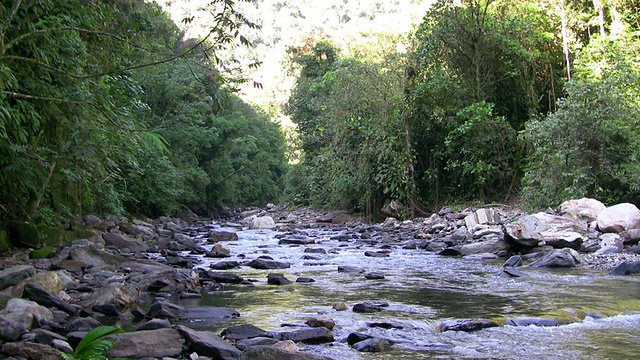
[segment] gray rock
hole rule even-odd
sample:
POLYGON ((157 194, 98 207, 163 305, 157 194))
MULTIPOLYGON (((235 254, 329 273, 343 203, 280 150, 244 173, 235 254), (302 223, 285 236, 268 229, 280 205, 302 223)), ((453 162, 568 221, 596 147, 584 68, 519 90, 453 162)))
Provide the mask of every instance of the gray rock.
POLYGON ((7 355, 17 356, 21 358, 33 360, 59 360, 62 355, 60 351, 48 345, 29 342, 11 342, 3 345, 2 344, 1 353, 7 355))
POLYGON ((623 243, 626 245, 632 245, 637 244, 640 240, 640 229, 629 229, 631 230, 624 231, 619 233, 619 234, 623 239, 623 243))
POLYGON ((492 320, 486 319, 463 319, 459 320, 450 320, 442 322, 437 325, 438 329, 442 332, 451 331, 462 331, 467 332, 476 331, 481 329, 493 327, 497 327, 499 325, 492 320))
POLYGON ((617 246, 613 245, 608 245, 603 247, 602 247, 596 251, 595 251, 594 255, 598 256, 603 255, 607 255, 616 253, 620 253, 621 251, 617 246))
POLYGON ((530 264, 531 267, 574 267, 581 262, 579 253, 571 248, 564 248, 562 249, 553 249, 548 252, 530 264))
POLYGON ((271 285, 285 285, 293 283, 294 282, 286 278, 283 274, 277 273, 272 273, 267 275, 267 283, 271 285))
POLYGON ((197 331, 182 325, 177 325, 176 329, 185 340, 189 352, 195 352, 202 356, 209 356, 215 359, 226 360, 239 359, 241 355, 241 352, 230 344, 220 337, 209 331, 197 331))
POLYGON ((240 266, 239 262, 231 260, 227 261, 223 261, 215 263, 210 265, 210 268, 216 270, 226 270, 235 268, 240 266))
POLYGON ((148 321, 141 324, 137 327, 137 331, 162 329, 171 327, 171 322, 167 319, 152 319, 148 321))
POLYGON ((283 262, 280 262, 273 260, 261 258, 258 258, 248 263, 247 266, 257 269, 282 269, 289 268, 291 264, 283 262))
POLYGON ((346 266, 338 266, 338 272, 340 273, 359 274, 363 273, 366 271, 362 268, 359 268, 359 267, 344 265, 346 266))
POLYGON ((156 357, 154 358, 171 357, 177 357, 181 354, 183 341, 178 331, 168 328, 138 331, 124 333, 113 336, 116 340, 115 344, 107 353, 107 357, 116 357, 121 358, 126 357, 135 358, 156 357))
POLYGON ((6 288, 17 284, 22 281, 35 275, 36 271, 34 267, 27 265, 17 265, 0 271, 0 291, 6 288))
POLYGON ((253 325, 249 324, 244 324, 242 325, 232 326, 222 331, 221 336, 226 339, 236 340, 240 340, 259 337, 267 337, 268 333, 264 330, 253 325))
POLYGON ((136 253, 145 252, 149 250, 149 246, 141 242, 131 238, 123 234, 119 234, 107 232, 102 234, 106 246, 112 246, 120 250, 127 250, 130 252, 136 253))
POLYGON ((365 273, 365 278, 371 280, 380 280, 385 279, 385 276, 383 274, 376 272, 365 273))
POLYGON ((58 297, 43 289, 40 285, 31 283, 24 286, 22 297, 33 301, 43 306, 48 307, 54 307, 59 309, 69 314, 76 314, 76 308, 67 303, 63 301, 58 297))
POLYGON ((382 338, 377 337, 373 337, 356 343, 353 346, 353 348, 360 352, 381 352, 390 349, 393 344, 390 340, 382 338))
POLYGON ((625 261, 621 263, 609 273, 612 275, 620 275, 639 274, 640 272, 640 261, 631 262, 629 261, 625 261))
POLYGON ((238 349, 243 351, 251 347, 262 345, 270 346, 276 344, 278 340, 268 337, 256 337, 247 339, 237 340, 235 344, 238 349))
POLYGON ((366 301, 368 302, 358 303, 353 306, 353 312, 362 313, 369 313, 382 311, 384 307, 388 307, 389 305, 388 303, 384 302, 372 302, 366 301))
POLYGON ((597 225, 599 230, 603 232, 621 232, 640 228, 640 210, 635 205, 628 203, 623 203, 611 206, 600 212, 597 218, 597 225))
POLYGON ((212 230, 209 235, 208 240, 209 242, 230 241, 236 241, 239 239, 237 233, 229 231, 219 230, 212 230))
POLYGON ((54 317, 53 313, 47 308, 29 300, 16 298, 11 298, 6 304, 5 308, 0 311, 0 340, 9 341, 17 341, 25 333, 29 332, 35 324, 42 320, 52 321, 54 317))
POLYGON ((491 253, 495 254, 503 250, 509 250, 510 246, 501 234, 497 236, 492 236, 484 238, 480 241, 463 245, 460 248, 460 253, 463 255, 467 255, 483 253, 491 253))
POLYGON ((250 347, 243 352, 239 360, 333 360, 330 358, 316 355, 302 352, 294 352, 268 346, 259 345, 250 347))
POLYGON ((389 254, 389 253, 381 251, 365 251, 364 254, 367 257, 371 257, 382 258, 391 256, 389 254))
POLYGON ((581 244, 588 238, 586 227, 573 220, 565 217, 547 214, 542 212, 531 215, 526 215, 513 222, 509 223, 505 226, 505 232, 511 241, 519 245, 527 247, 533 247, 545 245, 549 245, 555 248, 560 248, 569 247, 576 250, 579 249, 581 244))
POLYGON ((508 319, 505 323, 506 326, 532 326, 551 327, 558 326, 557 320, 548 318, 528 317, 517 317, 519 318, 508 319))
POLYGON ((282 332, 274 334, 274 338, 275 338, 281 341, 290 340, 297 342, 303 342, 309 344, 316 344, 329 342, 333 342, 334 340, 332 332, 328 329, 323 327, 319 327, 317 328, 305 328, 287 332, 282 332))
POLYGON ((146 315, 153 318, 174 319, 182 319, 186 317, 187 311, 184 307, 173 303, 165 299, 159 298, 155 298, 153 301, 151 306, 146 315))
POLYGON ((224 283, 239 284, 243 282, 244 280, 245 279, 236 274, 232 273, 221 273, 208 271, 206 274, 207 277, 219 283, 224 283))
POLYGON ((315 240, 313 238, 303 237, 284 237, 286 238, 282 238, 278 241, 279 245, 310 245, 315 244, 315 240))
POLYGON ((507 260, 503 266, 504 267, 517 267, 522 266, 523 261, 521 256, 517 255, 513 255, 507 260))

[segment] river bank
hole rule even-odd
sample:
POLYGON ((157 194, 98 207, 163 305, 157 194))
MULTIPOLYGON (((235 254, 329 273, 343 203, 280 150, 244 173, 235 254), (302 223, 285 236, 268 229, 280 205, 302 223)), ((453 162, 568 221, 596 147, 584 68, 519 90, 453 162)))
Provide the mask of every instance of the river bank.
MULTIPOLYGON (((416 359, 438 357, 480 356, 485 337, 500 336, 504 344, 485 349, 485 357, 518 358, 505 350, 520 325, 528 324, 553 331, 570 332, 580 324, 588 330, 619 318, 626 324, 638 310, 637 276, 619 277, 607 274, 622 262, 636 260, 634 240, 626 240, 632 228, 616 232, 614 238, 598 230, 597 219, 566 222, 552 214, 528 214, 512 208, 444 209, 430 217, 401 221, 390 218, 380 224, 364 224, 353 215, 341 212, 320 213, 305 208, 290 210, 273 206, 263 209, 251 209, 228 221, 201 219, 192 214, 153 220, 91 219, 95 237, 64 245, 47 259, 3 258, 0 284, 7 304, 0 314, 0 322, 5 325, 0 332, 3 354, 31 358, 28 351, 37 346, 40 355, 51 354, 52 359, 78 342, 87 331, 99 324, 115 324, 129 331, 119 337, 110 355, 135 358, 193 358, 240 358, 247 359, 292 358, 309 359, 324 357, 339 359, 369 358, 368 352, 380 352, 375 359, 416 359), (525 267, 502 266, 512 254, 521 257, 525 267), (545 266, 534 265, 548 254, 545 266)), ((550 357, 564 345, 558 342, 546 355, 550 357)), ((539 331, 525 327, 541 342, 539 331)), ((635 334, 633 324, 623 330, 635 334)))

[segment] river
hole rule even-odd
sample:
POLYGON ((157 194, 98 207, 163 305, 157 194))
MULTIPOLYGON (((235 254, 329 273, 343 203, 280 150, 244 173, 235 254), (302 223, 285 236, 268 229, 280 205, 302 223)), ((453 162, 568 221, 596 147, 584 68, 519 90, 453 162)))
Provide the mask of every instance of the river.
MULTIPOLYGON (((266 254, 277 260, 291 263, 291 268, 280 270, 258 270, 243 266, 229 271, 252 281, 254 285, 226 285, 223 290, 207 293, 200 299, 183 300, 181 304, 189 306, 224 306, 240 311, 240 317, 218 328, 208 329, 217 332, 231 325, 250 323, 266 330, 283 331, 281 324, 302 325, 307 318, 321 314, 332 318, 337 323, 333 331, 336 342, 329 344, 300 346, 303 350, 337 359, 413 360, 418 359, 631 359, 640 357, 640 278, 636 276, 620 277, 585 268, 567 269, 521 268, 524 277, 508 278, 495 276, 504 261, 471 260, 440 256, 418 249, 404 249, 401 242, 386 244, 390 257, 366 257, 364 251, 381 249, 380 241, 331 240, 341 232, 328 229, 307 229, 305 233, 317 243, 305 246, 279 245, 278 232, 263 230, 236 231, 240 240, 222 243, 231 250, 232 257, 224 260, 247 261, 266 254), (500 326, 469 333, 452 331, 437 332, 437 324, 444 320, 474 318, 504 319, 522 316, 552 316, 562 321, 570 316, 568 311, 588 315, 580 322, 552 327, 527 327, 500 326), (393 340, 395 344, 388 351, 377 353, 361 353, 352 349, 344 340, 352 332, 360 332, 393 340), (356 313, 351 310, 354 304, 362 301, 386 301, 390 305, 378 313, 356 313), (312 278, 316 281, 279 286, 267 285, 268 273, 282 273, 292 281, 301 276, 312 278), (338 266, 362 267, 366 272, 380 272, 386 278, 379 280, 366 280, 362 274, 338 272, 338 266), (335 311, 331 305, 337 302, 344 302, 349 308, 345 311, 335 311), (323 248, 327 253, 304 253, 305 248, 323 248), (392 328, 370 327, 373 322, 391 324, 392 328)), ((221 259, 202 258, 198 267, 205 268, 221 259)))

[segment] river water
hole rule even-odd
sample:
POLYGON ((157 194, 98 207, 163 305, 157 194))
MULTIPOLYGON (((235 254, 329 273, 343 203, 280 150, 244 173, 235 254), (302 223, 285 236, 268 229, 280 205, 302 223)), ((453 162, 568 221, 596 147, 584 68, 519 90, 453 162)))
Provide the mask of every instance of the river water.
MULTIPOLYGON (((358 240, 340 241, 330 239, 339 233, 331 230, 311 229, 305 231, 317 244, 303 246, 279 245, 276 232, 261 230, 237 231, 240 240, 222 243, 233 253, 229 260, 247 261, 266 254, 276 260, 292 263, 290 268, 281 270, 258 270, 243 266, 229 271, 253 281, 254 285, 226 285, 224 289, 206 294, 201 299, 184 301, 185 305, 230 307, 241 313, 240 317, 218 328, 208 329, 217 332, 231 325, 250 323, 266 330, 283 331, 292 330, 280 324, 303 324, 307 318, 321 314, 332 318, 337 323, 333 331, 336 342, 329 344, 302 346, 302 350, 339 359, 409 360, 420 359, 629 359, 640 358, 640 277, 615 277, 592 269, 558 269, 522 268, 523 278, 506 278, 494 276, 504 262, 473 260, 438 256, 422 250, 403 249, 400 243, 388 244, 389 258, 364 257, 365 250, 380 250, 380 244, 358 240), (587 314, 583 321, 555 327, 524 327, 502 326, 469 333, 452 331, 437 332, 437 324, 444 320, 472 318, 488 318, 500 321, 509 318, 524 316, 551 316, 561 320, 568 318, 568 311, 587 314), (354 350, 344 341, 350 332, 360 332, 389 339, 395 342, 390 350, 378 353, 361 353, 354 350), (352 312, 352 305, 365 301, 386 301, 390 305, 381 312, 365 314, 352 312), (297 283, 281 286, 267 285, 268 273, 281 273, 294 282, 298 276, 314 278, 314 283, 297 283), (363 275, 338 272, 338 266, 358 266, 369 272, 378 272, 386 277, 381 280, 366 280, 363 275), (369 326, 373 322, 389 322, 400 328, 387 329, 369 326), (327 254, 304 254, 306 247, 323 248, 327 254), (345 311, 335 311, 331 305, 337 302, 343 302, 349 308, 345 311), (316 260, 303 259, 304 255, 314 255, 316 260)), ((203 258, 198 267, 206 268, 220 259, 203 258)))

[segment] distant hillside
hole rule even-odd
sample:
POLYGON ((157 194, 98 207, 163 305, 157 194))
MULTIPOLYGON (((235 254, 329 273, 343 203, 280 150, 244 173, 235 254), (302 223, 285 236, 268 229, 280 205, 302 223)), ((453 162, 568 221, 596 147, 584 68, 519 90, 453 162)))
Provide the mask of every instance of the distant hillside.
MULTIPOLYGON (((250 3, 236 2, 237 9, 252 21, 260 25, 261 29, 257 31, 246 31, 245 35, 254 45, 253 49, 236 48, 229 55, 243 66, 257 60, 262 61, 262 65, 255 70, 246 69, 247 74, 252 81, 242 87, 241 96, 246 100, 278 112, 281 105, 286 102, 294 85, 296 75, 290 73, 286 48, 302 45, 305 39, 330 39, 347 54, 359 44, 375 41, 375 34, 405 34, 423 17, 433 0, 331 0, 317 1, 299 0, 281 1, 255 0, 250 3), (263 89, 254 88, 252 80, 263 84, 263 89)), ((210 25, 212 20, 211 16, 197 9, 210 2, 205 0, 173 0, 160 3, 171 15, 175 22, 185 29, 188 36, 197 36, 203 34, 210 25), (186 27, 180 23, 183 18, 194 16, 194 21, 186 27)))

